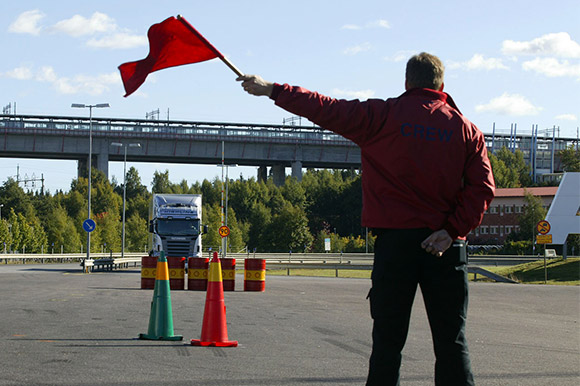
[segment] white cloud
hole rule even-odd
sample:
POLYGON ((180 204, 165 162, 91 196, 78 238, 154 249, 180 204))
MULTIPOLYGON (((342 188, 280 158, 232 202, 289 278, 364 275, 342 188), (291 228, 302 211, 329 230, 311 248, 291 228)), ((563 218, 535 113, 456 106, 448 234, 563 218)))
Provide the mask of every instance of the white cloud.
POLYGON ((347 49, 343 50, 343 54, 348 55, 355 55, 361 52, 369 51, 372 47, 370 43, 366 42, 365 43, 358 45, 346 48, 347 49))
POLYGON ((52 67, 48 66, 43 66, 37 73, 35 78, 37 81, 44 82, 48 82, 52 83, 57 81, 58 77, 56 73, 52 67))
POLYGON ((62 20, 56 23, 52 28, 53 30, 64 33, 73 37, 78 37, 86 35, 91 35, 97 33, 110 33, 117 30, 117 26, 114 19, 103 13, 96 12, 88 19, 80 15, 75 15, 69 19, 62 20))
POLYGON ((533 60, 522 63, 522 68, 527 71, 532 71, 551 77, 574 77, 580 80, 580 63, 572 64, 566 60, 560 61, 554 58, 536 58, 533 60))
POLYGON ((9 26, 8 31, 14 33, 18 33, 36 35, 40 34, 41 28, 38 24, 45 16, 41 11, 36 9, 34 10, 26 11, 20 14, 14 22, 9 26))
POLYGON ((449 61, 447 65, 448 70, 449 69, 480 70, 505 70, 509 69, 504 63, 503 65, 503 60, 498 58, 486 58, 480 54, 475 54, 470 60, 463 62, 459 62, 449 61))
POLYGON ((565 32, 547 34, 530 41, 519 41, 507 40, 502 43, 502 52, 507 55, 522 55, 545 56, 555 56, 567 58, 580 58, 580 44, 571 39, 570 35, 565 32))
POLYGON ((341 29, 350 30, 360 30, 365 29, 382 28, 387 29, 391 28, 391 27, 388 21, 381 19, 377 20, 368 22, 363 26, 355 24, 347 24, 342 26, 341 29))
POLYGON ((117 33, 117 34, 106 36, 100 39, 91 39, 86 42, 87 46, 97 48, 120 49, 125 49, 139 47, 148 45, 148 40, 146 36, 135 35, 131 35, 127 33, 117 33))
POLYGON ((535 106, 523 96, 518 94, 513 94, 505 93, 500 96, 495 98, 486 104, 477 105, 475 109, 478 112, 490 112, 503 115, 516 116, 524 116, 537 115, 543 108, 535 106))
POLYGON ((418 53, 418 51, 405 50, 403 51, 399 51, 394 54, 395 55, 385 57, 384 60, 392 62, 397 62, 406 61, 412 57, 414 55, 418 53))
POLYGON ((555 117, 556 120, 575 121, 579 120, 578 119, 578 117, 576 115, 572 114, 562 114, 555 117))
POLYGON ((338 98, 354 99, 365 100, 373 97, 376 93, 372 90, 366 90, 354 91, 338 89, 334 88, 331 92, 332 95, 338 98))
POLYGON ((363 28, 357 25, 352 24, 348 24, 343 26, 342 25, 341 29, 350 30, 359 30, 363 28))
POLYGON ((388 21, 380 19, 375 21, 369 22, 366 25, 367 28, 381 28, 390 29, 391 27, 388 21))
POLYGON ((100 95, 109 90, 110 85, 122 84, 118 72, 113 72, 96 76, 79 74, 72 77, 59 77, 53 67, 49 66, 44 66, 35 71, 33 68, 23 66, 2 74, 19 80, 34 80, 38 82, 51 84, 60 94, 86 94, 95 96, 100 95))
POLYGON ((27 66, 22 66, 6 72, 3 75, 9 78, 20 80, 27 80, 32 78, 33 77, 33 73, 31 67, 27 66))

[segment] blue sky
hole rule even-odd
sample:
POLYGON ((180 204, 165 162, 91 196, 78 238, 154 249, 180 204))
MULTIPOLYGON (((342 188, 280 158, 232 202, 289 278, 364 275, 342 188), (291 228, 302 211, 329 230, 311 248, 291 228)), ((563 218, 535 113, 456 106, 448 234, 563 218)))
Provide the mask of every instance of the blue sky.
MULTIPOLYGON (((494 121, 498 131, 509 131, 512 123, 518 124, 518 132, 530 132, 532 124, 537 124, 541 133, 555 126, 559 127, 561 136, 576 137, 580 118, 580 4, 577 0, 545 1, 532 0, 446 1, 388 1, 296 0, 289 2, 263 1, 162 1, 104 0, 97 2, 56 0, 3 2, 0 23, 3 58, 0 64, 0 106, 16 103, 17 114, 87 116, 89 111, 70 108, 71 103, 110 103, 111 109, 94 110, 95 116, 118 118, 145 118, 145 113, 159 109, 163 118, 183 120, 264 123, 279 123, 290 116, 267 99, 253 97, 244 93, 230 70, 218 60, 164 70, 151 75, 136 93, 125 99, 117 65, 144 58, 148 52, 147 31, 150 26, 180 13, 241 70, 273 81, 298 85, 338 98, 386 98, 403 93, 405 62, 411 55, 423 51, 438 55, 446 65, 445 91, 450 93, 464 114, 484 132, 491 132, 494 121)), ((72 179, 76 176, 76 162, 62 161, 20 160, 1 158, 0 163, 0 184, 15 173, 19 164, 21 177, 44 174, 46 188, 68 190, 72 179)), ((222 173, 216 166, 136 164, 143 181, 149 186, 154 171, 169 169, 171 181, 212 179, 222 173)), ((230 168, 230 176, 255 176, 256 168, 230 168)), ((122 163, 110 163, 109 176, 122 180, 122 163)))

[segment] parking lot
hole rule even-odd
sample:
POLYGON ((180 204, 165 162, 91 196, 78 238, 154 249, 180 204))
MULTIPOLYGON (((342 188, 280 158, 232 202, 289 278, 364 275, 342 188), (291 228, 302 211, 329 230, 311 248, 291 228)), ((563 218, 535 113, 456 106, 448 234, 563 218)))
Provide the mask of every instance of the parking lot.
MULTIPOLYGON (((2 294, 2 316, 0 326, 0 385, 33 385, 48 384, 71 385, 177 385, 181 384, 218 385, 349 385, 364 384, 370 350, 371 321, 366 297, 370 284, 368 279, 323 278, 267 276, 265 292, 243 292, 243 276, 237 275, 236 292, 225 292, 229 339, 239 341, 238 348, 202 348, 189 345, 189 339, 200 339, 206 293, 190 291, 173 291, 171 295, 175 333, 184 336, 183 342, 142 341, 136 338, 147 331, 153 291, 140 289, 140 272, 138 268, 102 273, 82 274, 77 264, 52 264, 48 265, 0 265, 0 290, 2 294)), ((577 385, 580 380, 580 287, 472 283, 471 288, 468 334, 476 383, 480 385, 577 385)), ((402 385, 432 385, 433 358, 430 334, 419 292, 415 303, 410 334, 403 354, 402 385)))

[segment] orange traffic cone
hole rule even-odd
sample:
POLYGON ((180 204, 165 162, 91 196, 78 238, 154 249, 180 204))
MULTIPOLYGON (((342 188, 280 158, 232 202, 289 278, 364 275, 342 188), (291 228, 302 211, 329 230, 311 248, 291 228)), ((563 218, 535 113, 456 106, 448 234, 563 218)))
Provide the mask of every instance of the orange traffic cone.
POLYGON ((217 251, 213 253, 213 258, 210 262, 204 317, 202 326, 201 339, 199 340, 191 339, 191 345, 198 346, 233 347, 238 347, 238 341, 229 341, 228 338, 226 320, 226 309, 224 299, 222 273, 217 251))

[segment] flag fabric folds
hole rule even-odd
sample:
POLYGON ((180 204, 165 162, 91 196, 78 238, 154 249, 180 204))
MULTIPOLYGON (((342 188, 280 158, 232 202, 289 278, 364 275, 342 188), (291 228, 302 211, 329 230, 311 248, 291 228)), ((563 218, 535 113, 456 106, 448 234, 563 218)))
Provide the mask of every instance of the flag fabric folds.
POLYGON ((194 29, 195 33, 182 22, 174 17, 170 17, 162 22, 149 27, 148 35, 150 51, 146 58, 138 61, 124 63, 118 67, 120 71, 127 97, 138 89, 144 82, 150 73, 166 68, 205 61, 223 56, 194 29))

